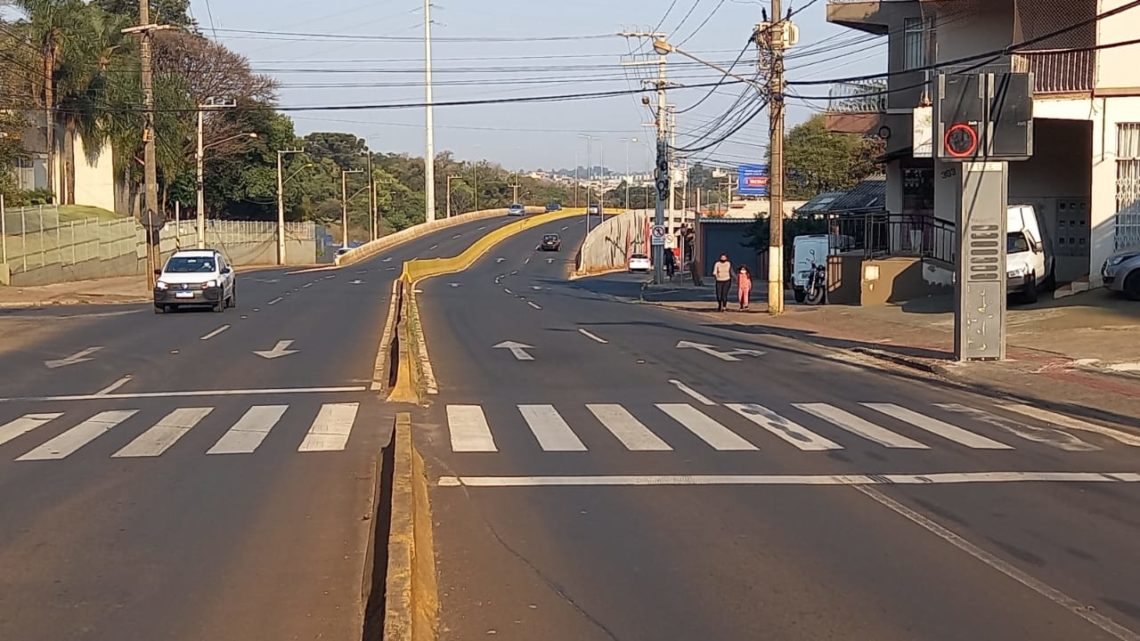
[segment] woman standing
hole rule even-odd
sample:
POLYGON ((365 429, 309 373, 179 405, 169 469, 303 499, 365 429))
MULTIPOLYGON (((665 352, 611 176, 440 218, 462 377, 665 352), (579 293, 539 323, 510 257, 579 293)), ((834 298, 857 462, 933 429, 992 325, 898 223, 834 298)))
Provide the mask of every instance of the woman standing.
POLYGON ((752 282, 748 268, 741 264, 738 273, 738 288, 740 311, 748 310, 749 305, 749 297, 752 286, 752 282))
POLYGON ((727 310, 728 298, 732 283, 732 266, 726 254, 721 254, 718 261, 713 265, 713 273, 715 284, 716 295, 718 306, 718 312, 723 312, 727 310))

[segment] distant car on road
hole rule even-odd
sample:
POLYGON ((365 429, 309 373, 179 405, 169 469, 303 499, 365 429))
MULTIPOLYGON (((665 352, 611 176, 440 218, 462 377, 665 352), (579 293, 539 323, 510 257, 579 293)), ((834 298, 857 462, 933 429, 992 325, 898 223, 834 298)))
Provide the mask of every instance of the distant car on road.
POLYGON ((648 255, 639 253, 635 253, 630 256, 628 263, 628 268, 630 272, 648 272, 652 267, 648 255))
POLYGON ((543 236, 540 246, 540 251, 560 251, 562 240, 558 234, 547 234, 543 236))
POLYGON ((1102 276, 1106 287, 1113 291, 1121 292, 1133 300, 1140 300, 1140 246, 1117 252, 1109 257, 1102 268, 1102 276))
POLYGON ((587 215, 597 215, 601 216, 603 213, 603 206, 599 203, 589 203, 587 210, 587 215))
POLYGON ((349 247, 343 246, 339 248, 338 248, 335 255, 338 257, 343 255, 350 251, 353 248, 349 247))
POLYGON ((526 212, 525 207, 521 204, 516 203, 510 205, 507 212, 509 216, 525 216, 526 212))
POLYGON ((546 205, 546 212, 550 213, 553 212, 562 211, 562 206, 556 202, 552 202, 546 205))
POLYGON ((154 313, 162 313, 184 306, 208 306, 216 312, 222 312, 228 307, 236 307, 236 275, 221 253, 215 250, 190 250, 177 252, 171 256, 162 270, 156 270, 157 279, 153 293, 154 313))

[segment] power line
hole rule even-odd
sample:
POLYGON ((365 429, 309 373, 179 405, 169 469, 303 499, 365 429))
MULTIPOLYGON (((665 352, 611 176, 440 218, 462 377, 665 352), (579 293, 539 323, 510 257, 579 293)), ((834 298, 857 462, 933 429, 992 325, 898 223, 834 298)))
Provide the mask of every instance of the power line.
POLYGON ((691 33, 676 46, 682 46, 690 40, 701 31, 716 14, 725 3, 726 0, 720 0, 718 3, 709 14, 696 28, 692 33, 691 33))
MULTIPOLYGON (((218 28, 217 32, 232 34, 281 37, 281 39, 298 38, 309 40, 379 41, 386 42, 420 42, 423 38, 407 36, 373 36, 357 34, 342 34, 236 29, 226 29, 218 28)), ((485 43, 492 42, 510 43, 521 42, 549 42, 606 39, 612 38, 613 34, 586 34, 582 35, 546 36, 486 36, 440 37, 432 39, 444 42, 485 43)))
POLYGON ((711 97, 729 76, 729 75, 741 60, 746 52, 751 48, 753 41, 751 36, 736 58, 719 80, 716 85, 710 89, 708 93, 698 101, 692 105, 675 113, 679 114, 683 114, 691 111, 706 101, 711 97))

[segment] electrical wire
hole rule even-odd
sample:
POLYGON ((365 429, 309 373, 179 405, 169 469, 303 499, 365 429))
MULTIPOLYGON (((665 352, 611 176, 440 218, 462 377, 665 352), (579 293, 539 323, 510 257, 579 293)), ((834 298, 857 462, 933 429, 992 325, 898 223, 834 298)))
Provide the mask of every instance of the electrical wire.
POLYGON ((709 91, 705 96, 692 105, 676 112, 678 114, 682 114, 690 112, 702 104, 710 98, 724 82, 739 63, 745 54, 753 44, 751 36, 743 48, 727 70, 713 87, 709 91))
POLYGON ((677 46, 682 46, 685 44, 701 31, 717 13, 725 3, 726 0, 720 0, 718 3, 704 20, 698 25, 694 31, 690 33, 687 37, 680 42, 677 46))

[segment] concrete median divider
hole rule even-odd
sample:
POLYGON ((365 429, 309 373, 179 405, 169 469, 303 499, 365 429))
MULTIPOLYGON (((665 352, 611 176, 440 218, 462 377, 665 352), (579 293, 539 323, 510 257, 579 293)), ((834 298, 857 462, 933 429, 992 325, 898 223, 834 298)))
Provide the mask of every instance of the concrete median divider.
POLYGON ((392 442, 391 473, 389 480, 391 496, 385 577, 382 641, 431 641, 437 637, 439 600, 434 555, 431 510, 423 459, 413 444, 411 419, 409 413, 399 413, 396 418, 392 442))
MULTIPOLYGON (((439 392, 427 350, 426 339, 422 330, 416 296, 416 284, 425 279, 466 270, 496 245, 509 237, 547 223, 584 214, 584 209, 570 209, 557 212, 531 215, 493 230, 480 238, 457 256, 445 258, 419 259, 406 262, 399 280, 401 284, 395 295, 399 296, 394 336, 395 340, 387 344, 387 360, 395 366, 388 396, 389 402, 420 403, 428 396, 439 392)), ((378 365, 377 371, 384 369, 378 365)))

